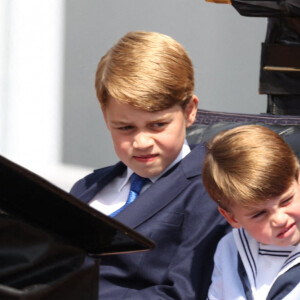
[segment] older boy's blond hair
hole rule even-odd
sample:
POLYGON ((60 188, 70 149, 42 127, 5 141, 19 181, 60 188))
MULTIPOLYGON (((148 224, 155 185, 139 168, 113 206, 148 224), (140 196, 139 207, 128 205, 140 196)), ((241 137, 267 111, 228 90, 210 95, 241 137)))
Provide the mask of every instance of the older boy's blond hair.
POLYGON ((237 204, 246 207, 251 207, 266 200, 266 199, 279 196, 289 188, 294 180, 298 177, 299 167, 298 159, 287 143, 275 132, 263 126, 253 125, 245 125, 224 131, 220 133, 207 143, 207 152, 203 167, 203 179, 204 185, 212 199, 216 201, 223 209, 230 211, 231 204, 237 204))
POLYGON ((137 31, 128 33, 122 38, 102 58, 98 65, 96 74, 95 85, 97 96, 102 108, 106 107, 108 96, 111 96, 119 101, 123 103, 127 103, 139 109, 150 111, 156 111, 168 108, 178 104, 184 107, 192 96, 194 89, 194 74, 192 62, 182 45, 170 37, 159 33, 140 31, 137 31))

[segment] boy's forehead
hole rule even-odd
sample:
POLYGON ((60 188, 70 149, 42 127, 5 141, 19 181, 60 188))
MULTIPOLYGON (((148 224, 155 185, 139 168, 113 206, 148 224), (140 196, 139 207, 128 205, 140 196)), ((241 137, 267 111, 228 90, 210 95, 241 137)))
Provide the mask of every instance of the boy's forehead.
POLYGON ((262 199, 256 203, 248 206, 243 206, 244 209, 250 212, 259 210, 269 205, 272 205, 280 201, 287 199, 292 196, 295 192, 297 188, 300 190, 299 182, 295 180, 293 180, 290 186, 283 192, 280 195, 276 196, 267 197, 264 199, 262 199))
POLYGON ((123 113, 125 115, 129 113, 134 113, 149 114, 149 116, 154 116, 154 115, 158 116, 162 115, 161 116, 172 113, 172 112, 176 112, 180 109, 182 111, 183 111, 182 107, 178 104, 175 104, 168 108, 157 110, 152 111, 154 110, 147 109, 147 104, 145 104, 145 109, 138 107, 137 107, 132 104, 125 101, 119 100, 109 95, 107 103, 105 106, 102 106, 102 111, 105 112, 123 113))
POLYGON ((171 118, 181 110, 181 108, 174 108, 151 112, 145 110, 139 109, 137 109, 129 105, 130 106, 126 109, 113 109, 108 112, 111 121, 122 122, 133 122, 146 121, 150 122, 164 120, 171 118))
MULTIPOLYGON (((142 94, 134 98, 128 97, 123 95, 124 98, 120 98, 109 95, 106 98, 105 102, 102 103, 101 107, 103 111, 108 107, 114 104, 125 105, 129 105, 133 109, 141 110, 149 112, 156 112, 163 111, 170 108, 177 106, 181 107, 183 111, 185 106, 187 99, 178 101, 178 99, 174 98, 169 95, 165 95, 157 93, 156 95, 154 91, 154 95, 142 94)), ((122 97, 122 93, 120 96, 122 97)))

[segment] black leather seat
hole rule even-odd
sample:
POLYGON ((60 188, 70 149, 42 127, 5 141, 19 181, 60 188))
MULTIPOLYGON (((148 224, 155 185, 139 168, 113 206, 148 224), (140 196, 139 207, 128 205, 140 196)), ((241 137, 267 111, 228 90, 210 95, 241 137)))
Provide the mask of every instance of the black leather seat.
POLYGON ((300 116, 259 114, 247 114, 231 113, 202 110, 198 110, 195 123, 187 129, 187 139, 190 144, 197 144, 201 142, 204 142, 216 135, 220 131, 228 129, 247 124, 256 124, 265 126, 273 130, 281 135, 292 148, 300 161, 300 116))

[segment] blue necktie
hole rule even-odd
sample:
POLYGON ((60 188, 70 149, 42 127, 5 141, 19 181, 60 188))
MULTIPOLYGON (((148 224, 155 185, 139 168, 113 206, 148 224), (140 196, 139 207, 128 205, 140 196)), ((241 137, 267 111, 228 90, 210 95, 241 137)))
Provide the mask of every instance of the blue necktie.
POLYGON ((149 182, 149 179, 140 176, 135 173, 133 173, 130 179, 131 184, 130 189, 130 190, 126 203, 120 208, 111 214, 110 216, 113 217, 117 215, 119 213, 129 205, 138 197, 141 190, 146 183, 149 182))

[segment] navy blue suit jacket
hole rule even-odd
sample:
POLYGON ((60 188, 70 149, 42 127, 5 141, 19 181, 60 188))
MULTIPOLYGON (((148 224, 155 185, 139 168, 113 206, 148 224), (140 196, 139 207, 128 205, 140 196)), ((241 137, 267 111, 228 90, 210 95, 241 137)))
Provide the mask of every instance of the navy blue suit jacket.
MULTIPOLYGON (((210 199, 203 186, 201 176, 201 172, 205 149, 203 145, 198 145, 184 159, 165 174, 129 206, 114 218, 156 242, 156 249, 146 252, 106 256, 101 260, 99 294, 101 300, 113 300, 118 299, 143 300, 176 299, 180 300, 197 299, 205 299, 210 280, 213 264, 213 254, 218 241, 229 227, 217 210, 215 203, 210 199)), ((89 202, 93 196, 115 177, 123 172, 127 166, 120 162, 113 166, 97 170, 75 184, 70 192, 84 202, 89 202)))

